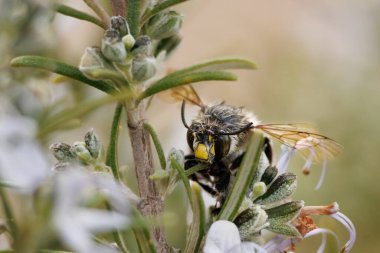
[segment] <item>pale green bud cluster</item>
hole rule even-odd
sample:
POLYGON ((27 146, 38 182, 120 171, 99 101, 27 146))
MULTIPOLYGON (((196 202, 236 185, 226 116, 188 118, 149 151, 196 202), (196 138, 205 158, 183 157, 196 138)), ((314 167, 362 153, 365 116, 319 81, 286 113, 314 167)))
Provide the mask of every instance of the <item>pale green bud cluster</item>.
POLYGON ((141 35, 135 38, 130 32, 129 24, 124 17, 118 16, 111 17, 108 30, 107 28, 102 39, 100 48, 96 47, 90 47, 86 49, 81 59, 79 70, 88 78, 94 80, 111 80, 116 87, 124 84, 126 80, 129 83, 138 83, 146 81, 154 77, 157 72, 157 62, 156 57, 162 59, 166 57, 177 47, 182 38, 178 34, 182 24, 182 17, 178 12, 165 10, 156 14, 146 21, 141 29, 141 35))
POLYGON ((280 234, 292 237, 300 237, 300 233, 291 222, 298 217, 302 208, 304 205, 304 201, 292 201, 290 198, 295 191, 297 186, 296 176, 291 173, 285 173, 278 175, 278 171, 276 167, 270 165, 262 155, 253 181, 245 198, 237 216, 233 222, 238 226, 241 238, 244 240, 252 240, 259 243, 261 230, 265 229, 280 234))
POLYGON ((146 28, 146 34, 155 40, 159 40, 170 37, 176 35, 179 31, 182 25, 182 16, 178 13, 175 11, 164 11, 154 16, 150 19, 148 24, 146 28))
POLYGON ((98 137, 95 133, 93 129, 92 129, 85 134, 84 141, 75 142, 71 145, 64 143, 56 143, 51 145, 50 148, 53 154, 58 161, 58 163, 54 166, 54 170, 62 170, 68 166, 77 164, 88 165, 93 165, 95 169, 103 168, 107 169, 99 160, 101 156, 102 145, 98 137))

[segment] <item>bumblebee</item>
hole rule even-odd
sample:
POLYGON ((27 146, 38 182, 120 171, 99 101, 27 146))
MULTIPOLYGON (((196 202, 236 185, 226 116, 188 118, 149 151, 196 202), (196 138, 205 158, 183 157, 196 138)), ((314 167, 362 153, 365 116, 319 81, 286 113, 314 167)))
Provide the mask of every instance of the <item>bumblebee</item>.
POLYGON ((170 96, 177 101, 182 99, 181 115, 182 123, 187 129, 187 133, 186 137, 191 153, 185 157, 185 170, 202 163, 206 168, 191 175, 190 179, 197 182, 206 191, 216 198, 217 202, 214 210, 218 210, 224 202, 234 177, 245 155, 246 146, 250 136, 255 130, 264 132, 265 138, 263 153, 261 158, 267 166, 272 166, 273 154, 272 149, 271 138, 276 140, 301 154, 306 160, 306 165, 310 166, 312 162, 324 162, 338 155, 342 149, 341 145, 328 137, 315 133, 310 129, 298 124, 262 124, 248 112, 241 107, 236 107, 228 105, 222 102, 212 105, 205 105, 191 85, 175 88, 170 90, 170 96), (187 101, 201 108, 197 116, 188 126, 185 116, 185 105, 187 101))

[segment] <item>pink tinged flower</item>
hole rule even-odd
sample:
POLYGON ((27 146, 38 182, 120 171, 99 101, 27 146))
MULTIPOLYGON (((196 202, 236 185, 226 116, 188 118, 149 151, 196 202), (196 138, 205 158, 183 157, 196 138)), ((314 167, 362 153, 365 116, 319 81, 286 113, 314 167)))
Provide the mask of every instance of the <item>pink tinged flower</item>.
POLYGON ((24 194, 33 194, 34 190, 49 176, 50 166, 44 153, 34 137, 36 132, 36 125, 34 121, 26 117, 2 115, 4 116, 0 116, 0 179, 1 183, 10 186, 24 194))
POLYGON ((304 238, 306 238, 314 236, 318 234, 321 234, 322 236, 322 240, 321 244, 316 253, 323 253, 325 249, 327 240, 327 235, 331 235, 334 239, 336 242, 338 246, 339 244, 339 240, 336 234, 330 230, 328 229, 320 228, 316 228, 305 235, 304 238))
MULTIPOLYGON (((306 217, 310 217, 310 215, 327 215, 335 219, 341 223, 349 232, 349 239, 340 251, 345 253, 351 251, 356 240, 356 231, 355 227, 349 218, 339 211, 339 205, 335 202, 327 206, 305 206, 301 211, 299 218, 306 217)), ((317 228, 309 231, 303 237, 309 237, 316 234, 320 233, 325 234, 329 233, 333 233, 333 236, 336 237, 334 233, 328 230, 324 229, 317 228)), ((323 236, 322 243, 319 249, 324 248, 325 240, 326 240, 323 236)))
POLYGON ((95 174, 84 171, 78 168, 57 173, 54 178, 55 182, 55 201, 53 211, 53 223, 56 231, 64 244, 75 252, 82 253, 88 253, 92 252, 103 253, 108 253, 119 252, 114 248, 107 245, 103 245, 93 242, 93 235, 96 233, 108 232, 124 228, 130 223, 130 210, 127 197, 124 193, 122 187, 106 173, 97 173, 95 174), (110 206, 110 210, 100 209, 82 206, 82 203, 94 197, 99 196, 100 192, 108 201, 110 206))
POLYGON ((327 162, 328 158, 327 151, 327 147, 323 141, 312 136, 308 136, 308 137, 302 139, 296 142, 295 147, 295 149, 301 151, 299 152, 308 151, 309 153, 308 158, 307 158, 302 170, 305 175, 307 175, 310 173, 310 169, 314 161, 321 159, 322 163, 322 170, 320 178, 315 188, 317 191, 322 186, 327 170, 327 162), (317 152, 319 151, 321 152, 319 153, 317 152), (321 158, 318 156, 322 156, 321 158))
POLYGON ((266 253, 266 251, 260 246, 252 242, 241 242, 241 240, 237 226, 233 223, 225 220, 220 220, 213 223, 209 230, 207 234, 206 241, 203 251, 205 253, 249 253, 253 252, 260 253, 266 253))
POLYGON ((344 253, 349 252, 352 250, 352 249, 356 240, 356 231, 355 227, 351 221, 347 216, 340 212, 338 212, 336 213, 331 215, 331 217, 335 219, 345 226, 346 228, 349 232, 349 239, 340 251, 344 253))
POLYGON ((267 242, 263 247, 266 251, 268 253, 274 253, 285 252, 289 249, 290 249, 294 248, 295 244, 295 243, 299 241, 299 239, 293 239, 285 236, 279 235, 275 237, 267 242))
POLYGON ((294 155, 296 151, 296 149, 294 148, 292 148, 286 145, 282 145, 282 152, 276 166, 278 170, 278 173, 279 175, 285 173, 287 170, 287 168, 291 159, 294 155))

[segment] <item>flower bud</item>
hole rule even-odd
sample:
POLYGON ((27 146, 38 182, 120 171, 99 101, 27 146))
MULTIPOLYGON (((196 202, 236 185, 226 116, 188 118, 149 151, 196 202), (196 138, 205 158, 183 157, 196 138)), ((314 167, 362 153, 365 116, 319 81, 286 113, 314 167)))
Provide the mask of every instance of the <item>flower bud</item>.
POLYGON ((174 167, 173 169, 172 160, 172 159, 176 161, 180 166, 184 166, 184 155, 183 151, 172 148, 169 152, 167 159, 166 167, 165 170, 160 170, 160 172, 158 175, 157 171, 152 175, 161 176, 161 180, 160 180, 158 185, 159 185, 160 194, 163 196, 169 194, 173 191, 176 186, 178 182, 180 177, 179 178, 178 172, 174 167))
POLYGON ((166 56, 169 56, 177 47, 180 43, 182 39, 179 35, 178 36, 177 34, 161 40, 160 41, 156 48, 155 56, 157 56, 160 52, 165 51, 166 51, 166 56))
POLYGON ((297 186, 296 175, 295 175, 291 173, 286 173, 282 174, 274 181, 265 194, 260 197, 256 200, 255 199, 255 203, 259 204, 263 204, 263 205, 280 201, 288 197, 293 194, 297 186))
POLYGON ((87 148, 85 143, 83 142, 75 142, 71 147, 71 149, 70 150, 73 155, 78 158, 78 160, 86 164, 92 163, 90 162, 93 161, 93 156, 92 158, 91 154, 87 148))
POLYGON ((131 72, 134 80, 137 81, 144 81, 149 79, 155 75, 156 71, 156 61, 154 57, 148 57, 142 56, 144 57, 137 57, 133 59, 132 64, 131 72))
POLYGON ((117 30, 119 33, 121 37, 130 33, 129 26, 126 19, 124 17, 120 16, 112 16, 110 20, 110 23, 111 29, 117 30))
POLYGON ((82 55, 79 67, 80 71, 88 78, 94 80, 99 80, 111 77, 112 76, 120 75, 113 67, 107 59, 102 55, 101 50, 97 47, 87 47, 84 54, 82 55))
POLYGON ((122 37, 122 41, 124 44, 126 49, 129 50, 134 47, 135 42, 136 42, 134 38, 131 34, 128 34, 122 37))
POLYGON ((170 11, 166 12, 162 12, 152 17, 149 21, 147 25, 146 34, 147 34, 153 39, 158 40, 166 38, 174 35, 178 33, 180 28, 181 28, 182 22, 182 16, 178 13, 174 11, 170 11))
POLYGON ((275 178, 277 176, 278 170, 275 166, 268 166, 265 171, 263 175, 262 176, 261 181, 267 185, 269 185, 275 178))
POLYGON ((266 184, 262 182, 258 182, 253 185, 252 194, 252 198, 256 198, 262 196, 267 190, 266 184))
POLYGON ((101 152, 101 143, 97 135, 95 134, 93 129, 90 130, 90 131, 86 133, 85 138, 84 136, 86 146, 92 157, 95 159, 99 158, 99 156, 101 152))
POLYGON ((237 216, 233 222, 238 226, 240 234, 242 238, 242 240, 244 240, 248 238, 253 234, 254 234, 258 232, 269 225, 268 221, 267 223, 268 216, 264 210, 258 205, 255 205, 251 207, 242 212, 237 216))
POLYGON ((101 50, 103 54, 108 60, 116 62, 124 62, 126 58, 127 54, 124 44, 121 40, 120 34, 117 30, 113 29, 107 29, 105 33, 102 41, 101 50))
POLYGON ((50 146, 50 150, 51 149, 54 156, 59 162, 65 162, 73 160, 75 158, 71 152, 70 151, 71 146, 67 144, 63 143, 55 143, 50 146))
POLYGON ((132 52, 135 56, 140 55, 150 56, 152 54, 152 50, 151 39, 147 36, 144 35, 137 38, 134 45, 132 49, 132 52))

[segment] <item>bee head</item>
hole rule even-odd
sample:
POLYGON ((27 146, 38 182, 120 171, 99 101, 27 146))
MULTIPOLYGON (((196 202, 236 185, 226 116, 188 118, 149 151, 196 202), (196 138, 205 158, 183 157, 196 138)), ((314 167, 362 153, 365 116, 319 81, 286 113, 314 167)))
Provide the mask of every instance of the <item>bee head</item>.
POLYGON ((252 123, 249 123, 248 125, 237 131, 226 133, 222 131, 218 125, 208 125, 206 126, 196 122, 193 122, 189 127, 186 122, 184 114, 185 106, 185 100, 182 104, 181 112, 181 116, 183 124, 188 129, 187 134, 187 141, 189 146, 194 153, 195 158, 206 162, 210 164, 220 160, 228 154, 230 150, 231 146, 231 135, 236 135, 242 132, 246 131, 251 127, 252 123))
POLYGON ((206 130, 199 131, 197 124, 192 124, 189 128, 187 132, 187 141, 189 146, 193 151, 196 158, 211 164, 221 159, 228 154, 230 149, 231 141, 230 137, 225 135, 219 135, 206 130))

